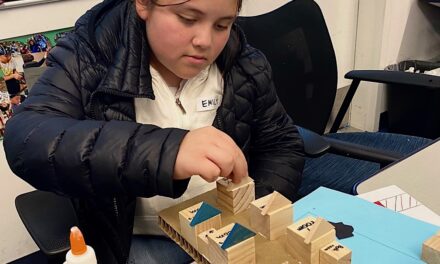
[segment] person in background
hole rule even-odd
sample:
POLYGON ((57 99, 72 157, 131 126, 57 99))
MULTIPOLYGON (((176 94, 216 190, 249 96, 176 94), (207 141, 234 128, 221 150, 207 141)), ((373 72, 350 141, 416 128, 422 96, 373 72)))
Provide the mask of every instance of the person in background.
POLYGON ((7 91, 6 83, 5 82, 4 78, 4 74, 1 68, 0 69, 0 92, 4 92, 7 91))
POLYGON ((40 34, 35 34, 33 38, 34 38, 35 43, 39 46, 40 51, 41 51, 45 52, 50 50, 50 45, 49 41, 44 35, 40 34))
POLYGON ((40 52, 42 51, 40 47, 35 41, 32 37, 31 39, 28 40, 29 49, 31 53, 40 52))
POLYGON ((11 94, 13 95, 9 95, 10 99, 10 116, 12 116, 16 110, 19 105, 21 104, 22 96, 23 95, 17 94, 11 94))
MULTIPOLYGON (((0 136, 4 136, 5 125, 8 120, 10 116, 10 99, 8 93, 5 91, 0 90, 0 136)), ((1 83, 1 79, 0 77, 0 81, 1 83)))
POLYGON ((10 50, 11 48, 12 53, 19 53, 19 49, 18 44, 16 41, 12 41, 9 46, 10 50))
POLYGON ((25 86, 22 86, 21 83, 23 79, 23 72, 18 72, 19 67, 15 61, 12 56, 12 51, 8 47, 0 46, 0 69, 3 73, 3 78, 6 84, 9 94, 15 94, 19 93, 25 89, 25 86))
POLYGON ((40 67, 45 63, 47 56, 47 52, 45 52, 42 58, 38 61, 36 61, 34 60, 34 56, 31 54, 24 54, 22 55, 24 63, 23 66, 24 69, 34 67, 40 67))
POLYGON ((214 188, 217 177, 224 177, 236 183, 248 175, 254 179, 257 198, 276 190, 293 201, 297 200, 297 193, 304 164, 302 141, 295 126, 278 99, 273 83, 270 65, 262 53, 248 44, 244 34, 234 22, 243 2, 238 0, 107 0, 93 8, 77 21, 74 31, 59 40, 48 56, 47 69, 33 86, 29 96, 18 108, 6 126, 4 145, 6 156, 12 171, 37 189, 55 192, 72 198, 84 236, 96 252, 99 263, 188 263, 192 261, 188 255, 162 233, 157 223, 157 214, 161 209, 214 188))
POLYGON ((20 52, 22 55, 29 54, 30 52, 28 48, 28 45, 25 44, 24 46, 23 44, 20 50, 20 52))
POLYGON ((4 79, 7 80, 11 78, 20 78, 20 76, 16 75, 14 75, 14 72, 17 68, 16 62, 12 59, 12 51, 10 48, 3 45, 0 45, 0 67, 2 70, 4 79))

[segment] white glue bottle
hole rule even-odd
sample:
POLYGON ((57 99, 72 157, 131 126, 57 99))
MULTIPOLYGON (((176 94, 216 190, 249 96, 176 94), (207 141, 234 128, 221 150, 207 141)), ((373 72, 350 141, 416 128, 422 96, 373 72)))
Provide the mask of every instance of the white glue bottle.
POLYGON ((81 232, 78 227, 75 226, 70 229, 70 242, 71 248, 66 255, 66 260, 63 264, 97 264, 97 261, 95 253, 92 247, 86 245, 84 238, 81 232))

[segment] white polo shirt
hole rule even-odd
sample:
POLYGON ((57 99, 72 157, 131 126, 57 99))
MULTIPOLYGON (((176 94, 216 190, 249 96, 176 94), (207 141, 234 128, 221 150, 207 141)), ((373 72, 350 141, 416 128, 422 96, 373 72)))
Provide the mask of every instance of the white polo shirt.
MULTIPOLYGON (((212 64, 193 78, 182 82, 179 88, 169 87, 160 75, 154 68, 150 66, 153 90, 155 95, 155 100, 144 98, 135 98, 135 102, 136 122, 144 124, 152 124, 164 128, 179 128, 189 130, 212 125, 215 117, 217 108, 220 106, 223 94, 223 78, 217 66, 212 64), (180 102, 180 106, 176 103, 176 99, 180 102)), ((198 176, 193 176, 186 191, 180 198, 176 199, 161 196, 157 196, 150 198, 138 198, 135 215, 133 234, 139 234, 164 235, 158 225, 158 212, 164 209, 174 205, 215 188, 215 183, 208 183, 198 176)))

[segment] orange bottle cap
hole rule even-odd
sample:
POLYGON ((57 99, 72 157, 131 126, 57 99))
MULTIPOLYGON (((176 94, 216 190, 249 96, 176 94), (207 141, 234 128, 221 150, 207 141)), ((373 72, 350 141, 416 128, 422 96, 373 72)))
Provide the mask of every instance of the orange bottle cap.
POLYGON ((79 228, 75 226, 71 228, 70 233, 70 239, 71 251, 73 255, 80 255, 84 254, 87 250, 87 247, 83 236, 79 228))

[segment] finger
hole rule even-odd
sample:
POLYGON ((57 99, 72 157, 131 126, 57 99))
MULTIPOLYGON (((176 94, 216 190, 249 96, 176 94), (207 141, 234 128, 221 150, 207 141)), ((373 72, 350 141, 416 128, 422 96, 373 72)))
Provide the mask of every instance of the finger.
MULTIPOLYGON (((222 176, 229 178, 235 183, 239 183, 243 178, 248 176, 248 171, 247 162, 241 150, 237 145, 233 139, 227 134, 215 128, 214 127, 215 135, 210 139, 214 139, 213 143, 219 148, 232 155, 233 160, 232 160, 232 171, 230 167, 223 167, 231 161, 227 160, 223 164, 215 163, 222 168, 222 176)), ((232 156, 228 156, 229 158, 232 156)))
POLYGON ((231 175, 231 179, 233 183, 237 183, 241 182, 242 179, 248 176, 248 169, 247 162, 244 155, 242 151, 237 147, 237 155, 231 175))
POLYGON ((208 182, 212 182, 216 181, 220 174, 220 168, 214 163, 211 160, 207 159, 203 159, 200 163, 198 167, 198 172, 194 174, 196 174, 201 175, 199 176, 208 182))
POLYGON ((229 149, 225 148, 220 148, 216 146, 212 146, 206 153, 206 157, 220 168, 220 174, 218 175, 225 177, 231 174, 232 171, 234 166, 234 156, 229 149))

